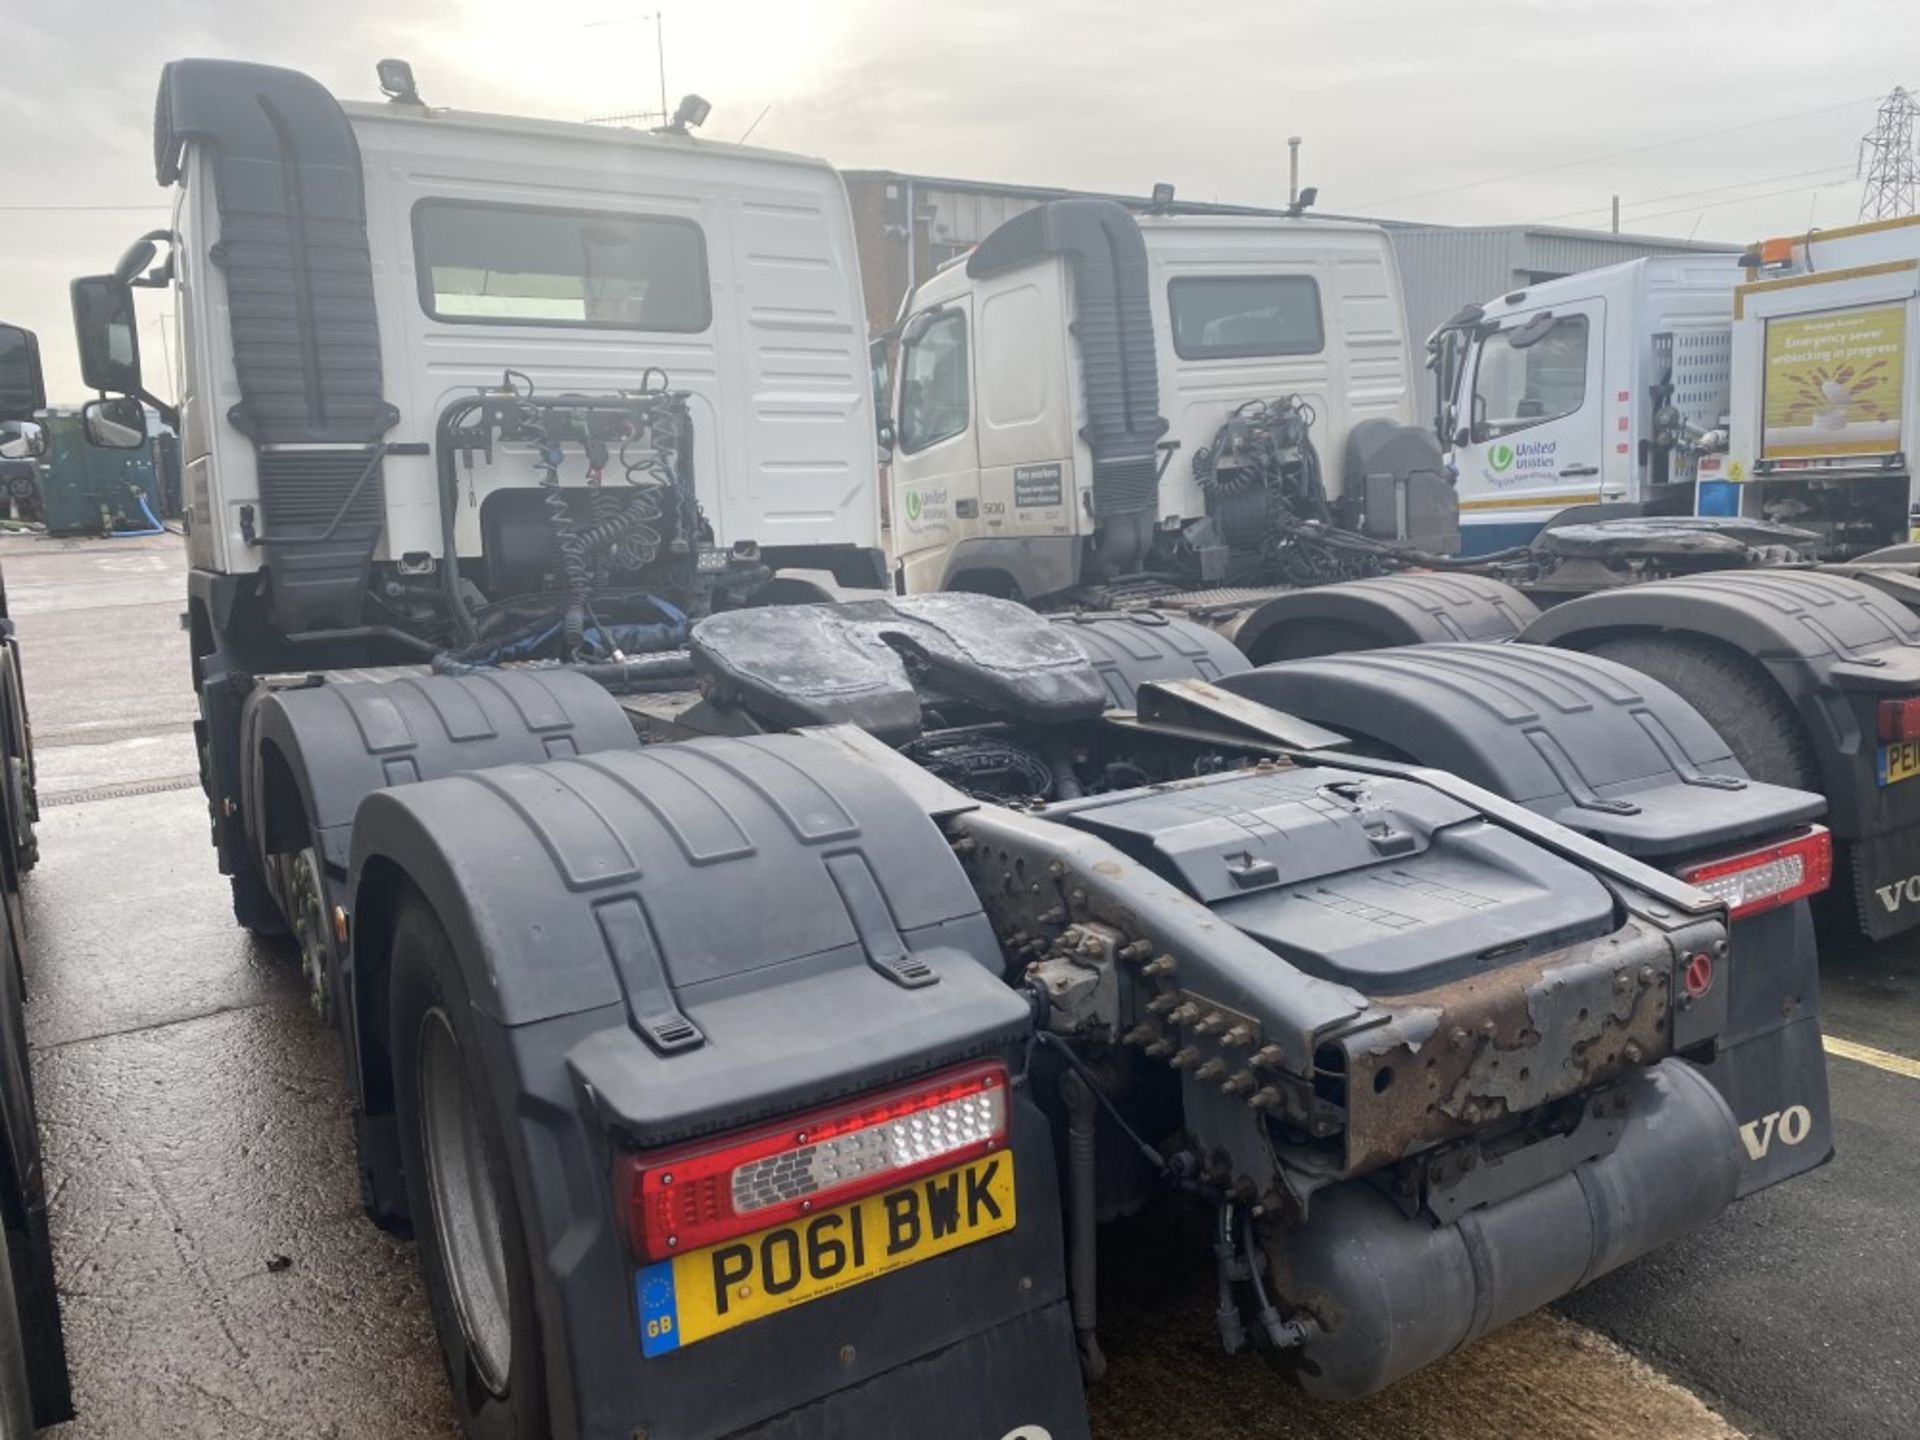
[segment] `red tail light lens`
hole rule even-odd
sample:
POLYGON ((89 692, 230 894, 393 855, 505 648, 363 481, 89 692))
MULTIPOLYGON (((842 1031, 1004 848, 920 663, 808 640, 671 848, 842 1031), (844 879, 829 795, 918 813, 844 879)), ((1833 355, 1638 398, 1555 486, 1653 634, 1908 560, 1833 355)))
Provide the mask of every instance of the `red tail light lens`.
POLYGON ((1799 837, 1760 849, 1698 863, 1678 870, 1678 877, 1724 901, 1733 919, 1760 913, 1825 891, 1832 879, 1832 839, 1826 827, 1815 825, 1799 837))
POLYGON ((1920 696, 1900 699, 1884 699, 1879 703, 1878 712, 1879 739, 1884 743, 1894 743, 1920 739, 1920 696))
POLYGON ((995 1061, 950 1071, 911 1086, 678 1149, 621 1159, 618 1174, 634 1252, 649 1260, 661 1260, 795 1219, 975 1159, 1005 1145, 1010 1109, 1006 1068, 995 1061))

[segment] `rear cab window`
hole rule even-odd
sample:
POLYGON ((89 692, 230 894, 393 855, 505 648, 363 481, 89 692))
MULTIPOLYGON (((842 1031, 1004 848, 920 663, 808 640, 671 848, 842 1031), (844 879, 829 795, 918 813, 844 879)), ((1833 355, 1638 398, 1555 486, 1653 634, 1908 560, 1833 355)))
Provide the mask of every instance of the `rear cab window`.
POLYGON ((706 331, 712 319, 705 239, 698 224, 680 217, 565 210, 427 199, 415 206, 412 217, 420 300, 429 317, 451 323, 518 324, 686 333, 706 331))
POLYGON ((1313 277, 1302 275, 1265 275, 1257 276, 1188 276, 1169 281, 1168 298, 1175 351, 1183 359, 1244 358, 1317 354, 1324 349, 1325 335, 1319 288, 1313 277))

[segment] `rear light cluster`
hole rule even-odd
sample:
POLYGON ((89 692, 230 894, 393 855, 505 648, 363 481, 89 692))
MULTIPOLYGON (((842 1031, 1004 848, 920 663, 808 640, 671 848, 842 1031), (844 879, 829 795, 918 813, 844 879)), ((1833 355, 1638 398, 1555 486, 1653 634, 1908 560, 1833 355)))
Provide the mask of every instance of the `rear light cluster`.
POLYGON ((620 1175, 634 1252, 650 1260, 661 1260, 791 1220, 955 1166, 1004 1147, 1009 1123, 1008 1079, 1003 1064, 989 1063, 947 1072, 911 1086, 677 1150, 622 1159, 620 1175))
POLYGON ((1831 884, 1833 863, 1831 835, 1825 827, 1816 825, 1793 839, 1759 849, 1682 867, 1677 877, 1722 900, 1734 920, 1761 913, 1822 892, 1831 884))
POLYGON ((1878 712, 1879 740, 1884 743, 1896 743, 1920 739, 1920 696, 1900 699, 1884 699, 1879 703, 1878 712))

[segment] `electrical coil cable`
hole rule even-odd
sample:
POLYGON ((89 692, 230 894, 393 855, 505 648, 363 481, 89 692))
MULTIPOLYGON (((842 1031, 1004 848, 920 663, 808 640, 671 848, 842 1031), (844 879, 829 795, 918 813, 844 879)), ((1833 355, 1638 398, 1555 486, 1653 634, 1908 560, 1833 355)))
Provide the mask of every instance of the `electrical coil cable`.
POLYGON ((567 598, 562 623, 562 654, 569 662, 578 658, 585 625, 586 598, 591 588, 590 550, 575 528, 570 507, 560 485, 559 469, 564 455, 558 443, 546 439, 547 426, 541 426, 538 463, 544 505, 567 598))
POLYGON ((1374 538, 1339 524, 1325 489, 1322 463, 1311 433, 1318 417, 1311 404, 1296 394, 1273 401, 1253 400, 1236 407, 1211 442, 1194 453, 1191 470, 1206 502, 1207 515, 1228 554, 1226 584, 1274 583, 1310 586, 1375 576, 1409 568, 1468 571, 1511 576, 1535 563, 1531 551, 1523 546, 1471 558, 1445 556, 1374 538))
POLYGON ((996 737, 967 731, 926 735, 901 747, 900 753, 973 798, 996 800, 1041 801, 1051 797, 1055 786, 1054 772, 1037 754, 996 737))
POLYGON ((552 559, 547 581, 532 589, 470 605, 467 596, 475 588, 454 562, 440 566, 439 596, 453 644, 431 644, 435 670, 458 675, 503 664, 564 664, 616 689, 683 688, 692 676, 684 653, 662 654, 684 645, 690 621, 683 607, 705 597, 695 582, 699 516, 685 464, 686 396, 667 389, 664 373, 653 370, 640 391, 536 397, 531 380, 509 371, 500 386, 448 403, 435 426, 445 555, 458 555, 454 520, 460 500, 458 458, 470 472, 476 455, 492 461, 496 442, 531 443, 552 559), (578 443, 586 458, 587 494, 562 486, 567 446, 578 443), (626 486, 605 484, 616 441, 626 486), (674 564, 660 566, 669 539, 674 564), (668 504, 667 488, 680 493, 679 503, 668 504), (666 517, 692 516, 683 528, 666 517))

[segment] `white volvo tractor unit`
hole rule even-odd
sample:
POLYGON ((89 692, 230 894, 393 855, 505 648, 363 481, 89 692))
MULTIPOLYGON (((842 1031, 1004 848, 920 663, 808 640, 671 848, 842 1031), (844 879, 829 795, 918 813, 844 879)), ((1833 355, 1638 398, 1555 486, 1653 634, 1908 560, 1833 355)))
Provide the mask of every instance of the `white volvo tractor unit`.
MULTIPOLYGON (((1259 669, 1204 625, 1155 612, 1051 619, 999 595, 883 593, 862 310, 844 193, 824 166, 695 140, 453 114, 421 106, 402 67, 383 66, 392 105, 349 108, 296 72, 191 59, 164 70, 156 136, 161 183, 184 184, 176 226, 74 289, 85 375, 116 396, 140 395, 132 282, 170 283, 178 306, 194 567, 188 597, 207 795, 241 921, 297 934, 317 1010, 340 1026, 369 1212, 413 1230, 458 1414, 469 1435, 611 1440, 1087 1440, 1081 1373, 1097 1375, 1099 1223, 1166 1193, 1206 1213, 1224 1346, 1264 1349, 1312 1393, 1362 1396, 1822 1162, 1832 1150, 1807 899, 1825 883, 1820 797, 1754 781, 1675 694, 1599 659, 1523 647, 1436 646, 1259 669)), ((1159 436, 1143 434, 1145 467, 1008 478, 1034 511, 1135 496, 1152 480, 1159 436)))

